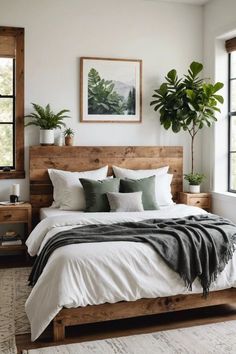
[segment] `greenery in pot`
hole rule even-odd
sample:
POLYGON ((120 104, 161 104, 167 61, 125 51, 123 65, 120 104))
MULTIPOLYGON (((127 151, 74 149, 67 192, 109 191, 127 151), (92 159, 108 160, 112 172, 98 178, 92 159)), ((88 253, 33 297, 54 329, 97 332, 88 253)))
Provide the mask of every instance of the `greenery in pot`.
POLYGON ((64 118, 68 118, 70 117, 64 114, 70 111, 66 109, 61 110, 57 113, 54 113, 51 109, 50 104, 47 104, 45 108, 41 106, 38 104, 32 103, 35 112, 32 113, 25 116, 25 118, 31 118, 31 121, 28 122, 24 125, 27 126, 34 125, 40 127, 40 129, 46 130, 50 130, 58 128, 61 129, 63 125, 64 127, 66 126, 64 122, 63 121, 64 118))
POLYGON ((67 137, 73 137, 74 135, 74 130, 70 128, 66 128, 64 132, 64 136, 67 137))
POLYGON ((73 144, 73 139, 74 133, 73 129, 70 128, 66 128, 64 132, 65 141, 65 145, 68 146, 72 146, 73 144))
MULTIPOLYGON (((203 64, 196 62, 192 62, 188 70, 188 74, 179 79, 176 70, 174 69, 168 72, 167 76, 165 77, 166 81, 157 89, 153 95, 153 101, 149 104, 154 106, 154 110, 160 112, 160 122, 167 131, 170 127, 174 133, 178 133, 182 129, 190 134, 191 140, 191 172, 192 182, 194 177, 194 139, 199 130, 206 126, 207 127, 211 127, 214 122, 217 121, 216 112, 221 112, 217 105, 223 103, 224 101, 223 97, 216 93, 223 87, 223 83, 218 82, 214 84, 209 83, 200 78, 199 75, 203 69, 203 64)), ((195 180, 199 180, 200 174, 196 174, 195 180)))
POLYGON ((184 179, 189 182, 189 185, 195 185, 193 186, 200 185, 205 178, 205 175, 204 174, 196 173, 189 173, 184 175, 184 179))

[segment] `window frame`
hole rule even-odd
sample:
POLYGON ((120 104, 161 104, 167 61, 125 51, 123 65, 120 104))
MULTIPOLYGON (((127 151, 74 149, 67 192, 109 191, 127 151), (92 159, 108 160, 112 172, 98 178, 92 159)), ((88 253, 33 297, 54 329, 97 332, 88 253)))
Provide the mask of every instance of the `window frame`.
POLYGON ((15 142, 13 145, 15 146, 14 156, 15 162, 15 168, 10 171, 5 172, 2 170, 0 170, 0 179, 10 179, 25 178, 24 163, 24 28, 14 27, 6 27, 0 26, 0 36, 14 36, 16 45, 15 62, 15 113, 13 129, 15 142))
POLYGON ((236 193, 236 189, 232 189, 231 186, 231 158, 232 154, 235 154, 236 157, 236 150, 231 150, 231 123, 232 117, 235 117, 236 115, 236 111, 231 111, 231 81, 234 80, 236 81, 236 76, 235 78, 231 78, 231 52, 229 52, 228 55, 228 192, 235 193, 236 193))
MULTIPOLYGON (((10 166, 12 170, 15 168, 15 159, 16 161, 15 154, 16 149, 15 134, 15 103, 16 99, 15 90, 15 71, 16 63, 15 58, 9 58, 12 59, 12 67, 13 77, 12 82, 13 90, 11 95, 7 95, 3 94, 2 96, 0 93, 0 101, 1 103, 1 99, 8 98, 12 99, 12 113, 13 117, 12 122, 4 122, 6 121, 0 122, 0 126, 3 125, 11 125, 13 134, 12 133, 13 157, 13 166, 10 166)), ((1 166, 0 164, 0 170, 1 170, 6 166, 1 166)), ((0 54, 0 60, 2 56, 0 54)))

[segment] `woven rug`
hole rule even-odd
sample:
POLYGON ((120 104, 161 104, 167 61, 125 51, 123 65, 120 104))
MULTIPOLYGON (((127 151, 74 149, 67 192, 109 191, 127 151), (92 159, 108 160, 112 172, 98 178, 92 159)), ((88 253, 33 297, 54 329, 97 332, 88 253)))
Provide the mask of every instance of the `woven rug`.
POLYGON ((13 268, 9 269, 0 269, 0 354, 13 354, 17 353, 15 342, 15 335, 18 334, 30 333, 30 328, 28 320, 24 310, 24 305, 27 298, 31 289, 27 284, 27 281, 30 270, 30 268, 13 268))
POLYGON ((110 339, 73 344, 64 345, 23 351, 23 354, 162 354, 236 354, 236 321, 229 321, 215 324, 159 332, 147 334, 130 336, 110 339))
MULTIPOLYGON (((24 354, 160 354, 228 354, 236 354, 236 321, 228 321, 214 324, 160 332, 95 341, 57 346, 24 351, 24 354)), ((0 354, 16 354, 15 335, 20 334, 30 333, 30 326, 24 310, 24 305, 30 291, 27 282, 30 268, 13 268, 11 269, 0 269, 0 354)))

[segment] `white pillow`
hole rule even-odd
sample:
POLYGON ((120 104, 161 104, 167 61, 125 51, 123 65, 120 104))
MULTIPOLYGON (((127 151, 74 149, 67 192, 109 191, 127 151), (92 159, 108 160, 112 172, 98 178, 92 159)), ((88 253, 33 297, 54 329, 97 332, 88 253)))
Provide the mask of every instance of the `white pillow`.
POLYGON ((138 179, 148 177, 155 175, 156 176, 160 175, 167 174, 169 167, 170 166, 167 166, 155 169, 139 170, 135 170, 123 168, 115 166, 112 166, 115 176, 118 178, 125 179, 123 178, 138 179))
POLYGON ((163 168, 144 170, 133 170, 122 168, 116 166, 112 166, 115 176, 119 178, 125 178, 138 179, 148 177, 155 175, 156 177, 156 199, 158 206, 166 206, 174 204, 172 199, 171 188, 171 184, 173 175, 167 173, 170 166, 161 167, 163 168))
POLYGON ((52 169, 48 169, 49 176, 52 182, 53 186, 53 196, 54 200, 53 207, 59 208, 63 210, 77 210, 81 211, 85 209, 86 206, 84 192, 83 188, 78 178, 86 178, 96 180, 105 179, 107 175, 108 167, 109 166, 105 166, 96 170, 80 172, 72 172, 60 170, 52 169))
POLYGON ((173 176, 172 174, 165 174, 157 176, 156 177, 156 199, 158 206, 162 207, 174 204, 173 200, 172 199, 171 188, 171 184, 173 176))

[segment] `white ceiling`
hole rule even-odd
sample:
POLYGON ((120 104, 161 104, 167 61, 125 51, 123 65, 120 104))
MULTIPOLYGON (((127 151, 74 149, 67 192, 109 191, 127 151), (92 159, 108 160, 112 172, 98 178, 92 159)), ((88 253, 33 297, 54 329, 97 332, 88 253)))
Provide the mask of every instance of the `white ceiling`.
POLYGON ((203 5, 209 2, 210 1, 212 0, 156 0, 158 1, 171 2, 191 4, 199 5, 203 5))

